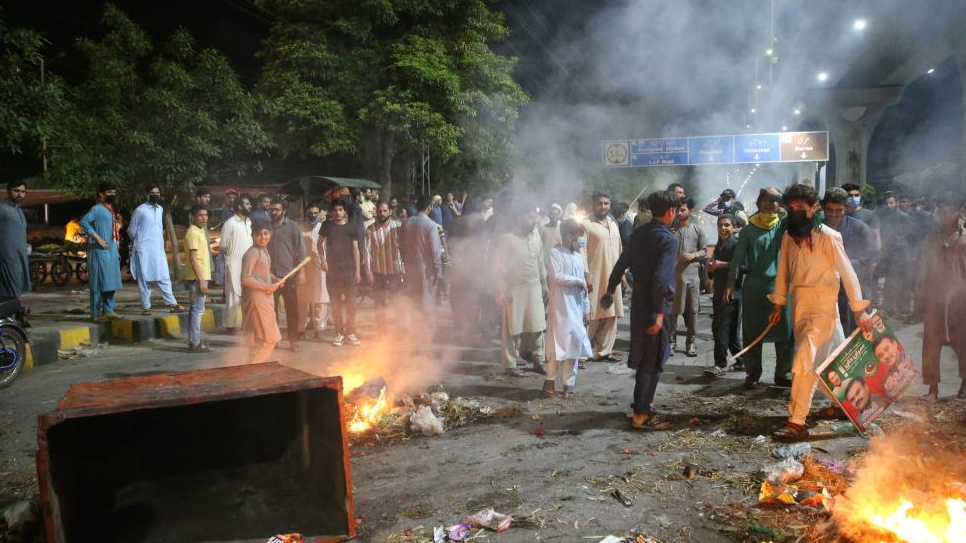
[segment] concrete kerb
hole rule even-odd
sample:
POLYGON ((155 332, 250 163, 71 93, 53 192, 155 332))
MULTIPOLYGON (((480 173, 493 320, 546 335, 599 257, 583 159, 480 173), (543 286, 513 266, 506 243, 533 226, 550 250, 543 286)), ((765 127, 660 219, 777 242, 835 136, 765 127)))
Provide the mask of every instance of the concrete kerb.
MULTIPOLYGON (((184 312, 175 314, 162 314, 151 316, 133 316, 103 324, 87 323, 65 323, 62 327, 44 326, 28 330, 29 340, 25 364, 25 369, 60 361, 58 350, 69 349, 85 344, 95 345, 101 342, 139 343, 153 338, 174 339, 183 339, 182 330, 188 330, 188 313, 184 312)), ((224 305, 213 304, 207 306, 202 318, 202 331, 211 333, 217 330, 223 324, 224 305)))

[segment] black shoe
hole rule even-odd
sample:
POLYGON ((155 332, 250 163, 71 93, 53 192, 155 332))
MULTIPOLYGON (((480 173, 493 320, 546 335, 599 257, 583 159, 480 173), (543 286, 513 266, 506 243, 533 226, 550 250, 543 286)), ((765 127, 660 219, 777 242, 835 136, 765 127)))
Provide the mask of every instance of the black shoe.
POLYGON ((742 388, 748 390, 752 390, 757 389, 759 383, 758 379, 750 376, 746 376, 743 383, 742 388))
POLYGON ((792 384, 792 379, 781 377, 776 377, 774 380, 774 386, 782 388, 791 388, 792 384))

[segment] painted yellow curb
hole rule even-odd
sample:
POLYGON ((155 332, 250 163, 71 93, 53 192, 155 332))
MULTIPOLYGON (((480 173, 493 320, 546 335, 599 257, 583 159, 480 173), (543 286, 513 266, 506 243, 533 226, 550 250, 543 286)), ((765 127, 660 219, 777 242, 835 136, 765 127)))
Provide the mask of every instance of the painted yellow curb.
POLYGON ((180 322, 177 315, 167 315, 159 318, 160 322, 160 328, 161 334, 170 339, 177 339, 181 337, 180 322))
POLYGON ((114 339, 118 339, 130 342, 134 342, 134 337, 133 333, 134 327, 134 322, 129 320, 116 320, 111 322, 111 337, 114 339))
POLYGON ((90 344, 91 342, 90 331, 88 327, 78 327, 59 331, 60 339, 59 349, 68 349, 73 348, 85 343, 90 344))
POLYGON ((32 369, 34 366, 34 359, 31 346, 28 342, 26 345, 26 354, 25 358, 24 369, 32 369))
POLYGON ((202 316, 202 321, 201 326, 202 330, 206 332, 210 332, 215 331, 216 325, 214 311, 210 309, 206 309, 202 316))

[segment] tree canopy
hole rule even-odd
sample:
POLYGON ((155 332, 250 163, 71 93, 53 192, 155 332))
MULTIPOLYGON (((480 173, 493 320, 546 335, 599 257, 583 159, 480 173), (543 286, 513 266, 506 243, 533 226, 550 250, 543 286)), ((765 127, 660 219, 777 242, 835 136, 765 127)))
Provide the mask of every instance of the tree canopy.
POLYGON ((509 174, 508 160, 519 109, 528 97, 510 75, 517 61, 494 53, 489 44, 505 38, 507 31, 500 13, 489 10, 486 0, 316 0, 257 0, 258 5, 278 18, 260 54, 265 67, 259 89, 270 102, 271 128, 281 143, 282 152, 305 156, 354 155, 364 173, 390 189, 394 172, 405 171, 425 145, 440 165, 454 175, 492 182, 505 180, 509 174))
POLYGON ((239 83, 234 71, 222 54, 213 49, 198 50, 189 34, 183 28, 177 31, 157 50, 145 32, 113 5, 107 5, 103 17, 104 35, 100 40, 82 39, 77 43, 88 62, 88 74, 85 80, 67 90, 65 103, 58 113, 57 133, 51 143, 51 178, 63 191, 88 192, 101 181, 110 181, 121 187, 157 183, 165 187, 188 188, 210 176, 244 171, 259 167, 259 156, 271 149, 271 142, 258 119, 259 101, 239 83))

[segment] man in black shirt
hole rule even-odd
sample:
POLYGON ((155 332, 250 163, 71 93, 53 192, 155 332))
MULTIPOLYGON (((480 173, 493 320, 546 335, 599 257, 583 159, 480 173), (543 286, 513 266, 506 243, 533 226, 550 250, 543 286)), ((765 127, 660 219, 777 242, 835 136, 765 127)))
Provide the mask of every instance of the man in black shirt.
MULTIPOLYGON (((714 339, 714 364, 703 371, 707 376, 715 377, 724 374, 727 370, 727 358, 729 351, 734 354, 742 349, 741 342, 738 332, 739 318, 741 302, 740 285, 736 285, 735 295, 728 300, 725 299, 730 265, 737 242, 734 232, 735 218, 732 214, 723 214, 717 218, 717 227, 719 238, 713 253, 712 260, 708 265, 708 270, 713 276, 713 311, 712 332, 714 339)), ((739 360, 732 369, 744 369, 739 360)))
POLYGON ((326 282, 336 329, 336 337, 332 344, 341 347, 346 341, 355 346, 361 343, 355 332, 355 301, 356 287, 361 281, 360 231, 356 223, 349 221, 346 210, 347 204, 342 200, 333 201, 330 211, 330 219, 323 224, 319 232, 318 249, 321 259, 321 268, 327 272, 326 282))

